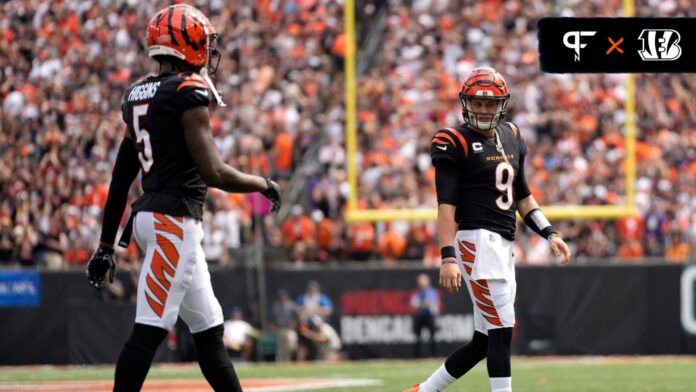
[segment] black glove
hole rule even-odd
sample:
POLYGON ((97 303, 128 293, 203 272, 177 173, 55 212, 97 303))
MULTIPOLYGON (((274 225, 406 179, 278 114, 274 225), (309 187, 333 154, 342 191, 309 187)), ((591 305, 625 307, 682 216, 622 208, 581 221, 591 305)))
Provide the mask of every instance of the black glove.
POLYGON ((115 262, 114 250, 106 247, 100 246, 95 252, 90 260, 89 260, 87 268, 85 272, 90 284, 96 288, 101 290, 106 273, 109 272, 109 279, 110 283, 113 283, 115 270, 116 267, 115 262))
POLYGON ((276 214, 280 210, 281 204, 281 195, 279 185, 275 182, 269 179, 271 178, 266 178, 268 189, 260 193, 272 202, 271 213, 276 214))

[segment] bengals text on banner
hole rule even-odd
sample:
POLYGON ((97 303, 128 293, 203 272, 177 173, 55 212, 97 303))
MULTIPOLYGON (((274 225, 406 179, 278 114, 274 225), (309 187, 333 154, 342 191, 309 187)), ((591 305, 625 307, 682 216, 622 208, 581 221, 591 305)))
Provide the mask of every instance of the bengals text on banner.
POLYGON ((551 73, 685 73, 696 72, 696 18, 575 18, 549 17, 538 21, 539 54, 541 71, 551 73))

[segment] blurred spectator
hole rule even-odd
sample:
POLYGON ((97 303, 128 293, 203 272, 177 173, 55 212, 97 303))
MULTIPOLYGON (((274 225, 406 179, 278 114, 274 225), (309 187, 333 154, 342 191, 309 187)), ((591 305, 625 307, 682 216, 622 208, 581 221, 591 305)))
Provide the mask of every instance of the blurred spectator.
POLYGON ((683 234, 677 231, 675 231, 670 234, 670 238, 665 253, 666 260, 671 263, 677 263, 681 264, 686 262, 691 252, 691 248, 690 244, 683 240, 683 234))
POLYGON ((428 231, 426 225, 419 223, 411 225, 408 233, 408 237, 406 240, 406 249, 404 254, 402 257, 407 260, 423 260, 426 254, 427 249, 432 240, 432 236, 428 231))
POLYGON ((277 361, 291 361, 297 350, 297 345, 298 339, 297 335, 296 310, 296 305, 289 297, 287 291, 279 289, 277 298, 272 307, 272 323, 271 327, 275 330, 278 340, 277 361))
POLYGON ((299 330, 300 338, 299 340, 300 344, 298 352, 298 361, 313 360, 319 360, 334 361, 338 359, 338 353, 342 346, 339 336, 333 327, 318 316, 314 316, 301 322, 299 330))
POLYGON ((306 292, 298 297, 296 302, 299 320, 309 319, 315 316, 325 319, 333 313, 333 305, 331 299, 320 291, 320 286, 318 282, 314 280, 310 280, 307 285, 306 292))
MULTIPOLYGON (((217 221, 211 219, 209 224, 204 227, 205 234, 204 237, 203 247, 207 261, 212 264, 227 265, 229 262, 229 253, 225 245, 225 234, 222 230, 217 221)), ((204 212, 205 216, 210 213, 204 212)))
POLYGON ((234 307, 230 314, 230 318, 222 324, 224 327, 223 342, 231 357, 235 358, 239 357, 247 361, 252 361, 254 352, 254 340, 259 338, 261 335, 260 331, 244 320, 242 310, 238 307, 234 307))
POLYGON ((425 274, 419 274, 417 280, 417 290, 411 295, 411 307, 413 311, 413 332, 416 337, 416 341, 414 345, 414 350, 416 358, 421 358, 423 354, 421 336, 424 328, 429 331, 430 357, 437 357, 435 338, 436 328, 435 321, 435 317, 440 314, 440 298, 438 290, 432 287, 429 276, 425 274))
POLYGON ((644 255, 643 248, 641 244, 636 238, 630 238, 618 248, 617 255, 620 260, 634 262, 639 261, 644 255))
POLYGON ((298 335, 299 339, 298 352, 297 356, 299 361, 317 359, 318 357, 321 344, 326 343, 328 338, 321 332, 324 322, 333 312, 333 304, 329 297, 321 292, 319 283, 313 280, 308 282, 306 292, 298 297, 296 302, 298 318, 298 335))
POLYGON ((396 264, 396 261, 402 259, 406 250, 406 238, 397 231, 392 229, 390 225, 388 230, 379 238, 379 250, 381 258, 384 264, 388 266, 392 266, 396 264))
POLYGON ((291 171, 293 167, 293 137, 289 132, 284 130, 275 137, 272 153, 274 158, 274 168, 278 177, 287 179, 292 175, 291 171))
POLYGON ((348 225, 348 257, 350 260, 365 261, 370 259, 373 257, 375 248, 375 229, 372 223, 368 222, 361 222, 348 225))
POLYGON ((47 233, 43 235, 41 243, 43 252, 43 259, 45 266, 48 270, 60 270, 65 267, 64 254, 68 246, 67 236, 64 232, 59 220, 54 220, 47 233))
POLYGON ((15 262, 15 256, 16 246, 12 234, 12 230, 9 225, 9 222, 7 222, 2 224, 0 228, 0 263, 6 265, 15 262))
POLYGON ((326 262, 338 256, 338 248, 341 232, 339 223, 329 218, 326 218, 321 210, 314 210, 312 213, 312 218, 316 225, 316 238, 317 252, 316 259, 321 262, 326 262))
POLYGON ((291 209, 290 217, 283 223, 282 230, 284 239, 287 245, 291 247, 298 243, 302 243, 305 245, 309 245, 313 243, 315 236, 315 224, 310 217, 304 215, 304 211, 302 205, 294 205, 291 209))

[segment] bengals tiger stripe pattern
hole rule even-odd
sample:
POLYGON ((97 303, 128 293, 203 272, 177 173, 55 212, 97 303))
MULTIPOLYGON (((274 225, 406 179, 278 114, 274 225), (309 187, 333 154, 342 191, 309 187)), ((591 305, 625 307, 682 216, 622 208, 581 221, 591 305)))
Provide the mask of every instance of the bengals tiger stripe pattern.
POLYGON ((208 56, 208 36, 216 34, 207 17, 194 7, 183 4, 177 4, 163 9, 152 18, 148 26, 146 42, 148 47, 151 51, 150 55, 167 54, 163 52, 162 47, 170 49, 170 54, 181 58, 193 66, 200 67, 205 66, 208 56))
POLYGON ((183 223, 183 217, 170 217, 160 213, 153 213, 156 239, 156 245, 150 266, 150 270, 147 274, 146 279, 147 288, 146 295, 147 302, 153 311, 160 317, 162 317, 171 286, 171 281, 174 277, 177 269, 180 257, 179 253, 173 243, 164 234, 170 234, 183 241, 184 236, 182 227, 183 223))
POLYGON ((483 318, 491 324, 497 326, 503 326, 495 306, 491 298, 491 294, 487 280, 475 280, 471 277, 474 264, 476 260, 476 245, 467 241, 460 241, 458 245, 461 256, 461 260, 467 275, 467 280, 471 288, 472 297, 472 301, 479 310, 483 318))

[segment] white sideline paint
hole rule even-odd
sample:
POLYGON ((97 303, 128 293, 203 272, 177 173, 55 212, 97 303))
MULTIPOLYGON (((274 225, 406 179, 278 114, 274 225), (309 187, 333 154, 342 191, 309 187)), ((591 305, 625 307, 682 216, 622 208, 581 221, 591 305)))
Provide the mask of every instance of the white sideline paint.
POLYGON ((300 379, 295 379, 292 387, 279 386, 269 387, 255 387, 245 388, 245 391, 254 392, 290 392, 295 391, 318 390, 329 388, 342 387, 358 387, 377 386, 382 385, 382 382, 378 380, 364 379, 329 379, 320 381, 318 380, 308 380, 308 382, 304 382, 300 379))
MULTIPOLYGON (((241 381, 245 391, 250 392, 292 392, 318 390, 340 387, 365 387, 382 385, 381 380, 367 379, 250 379, 241 381), (252 384, 261 383, 272 384, 265 386, 244 386, 245 381, 252 384)), ((68 391, 75 392, 81 391, 102 392, 111 391, 112 382, 104 381, 57 381, 53 382, 27 382, 8 384, 0 384, 0 391, 15 391, 60 392, 68 391)), ((144 383, 143 391, 163 391, 166 387, 167 392, 206 392, 211 389, 204 380, 149 380, 144 383), (177 387, 177 382, 183 384, 177 387)))

